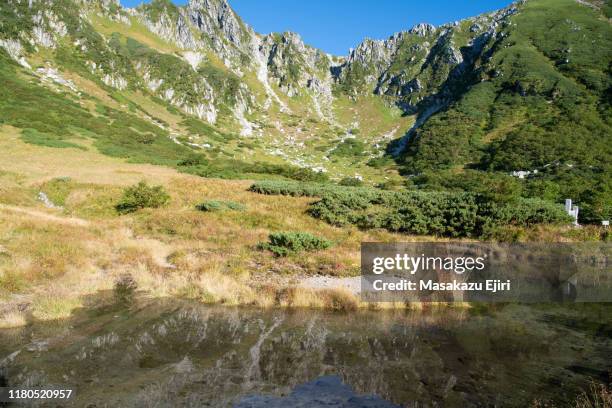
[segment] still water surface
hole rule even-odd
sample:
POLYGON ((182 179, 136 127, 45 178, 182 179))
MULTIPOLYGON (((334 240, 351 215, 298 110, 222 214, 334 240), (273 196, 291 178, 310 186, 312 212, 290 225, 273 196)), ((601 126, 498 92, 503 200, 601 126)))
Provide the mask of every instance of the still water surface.
POLYGON ((495 305, 490 308, 405 311, 365 311, 346 314, 308 310, 268 310, 211 306, 184 301, 167 300, 163 301, 140 301, 130 306, 115 305, 96 309, 81 309, 68 321, 49 323, 33 323, 26 328, 0 331, 0 363, 3 381, 10 386, 72 388, 76 396, 61 406, 94 407, 372 407, 436 407, 527 406, 535 400, 555 402, 559 407, 571 403, 592 379, 606 383, 612 370, 612 308, 606 305, 554 306, 495 305))

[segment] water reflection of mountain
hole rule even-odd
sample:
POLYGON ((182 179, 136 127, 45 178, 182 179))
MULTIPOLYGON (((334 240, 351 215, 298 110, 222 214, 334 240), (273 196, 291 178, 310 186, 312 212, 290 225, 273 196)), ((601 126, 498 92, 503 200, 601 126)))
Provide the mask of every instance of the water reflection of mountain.
POLYGON ((0 359, 5 380, 12 386, 74 388, 77 396, 65 406, 162 407, 228 407, 250 401, 292 402, 291 398, 304 398, 319 385, 326 385, 329 391, 338 391, 340 397, 361 398, 403 406, 527 406, 536 399, 561 403, 572 401, 593 378, 604 382, 612 368, 612 340, 608 334, 612 327, 612 314, 608 305, 549 306, 493 305, 471 309, 439 309, 411 311, 367 311, 344 314, 307 310, 270 310, 214 307, 193 303, 167 300, 93 310, 81 309, 69 321, 48 323, 36 322, 24 329, 0 331, 0 359))
POLYGON ((327 408, 331 407, 354 408, 401 408, 401 407, 384 400, 377 396, 371 395, 358 395, 337 376, 323 376, 307 383, 295 387, 287 397, 280 397, 260 395, 253 395, 245 397, 236 404, 234 408, 285 408, 289 407, 300 408, 327 408))

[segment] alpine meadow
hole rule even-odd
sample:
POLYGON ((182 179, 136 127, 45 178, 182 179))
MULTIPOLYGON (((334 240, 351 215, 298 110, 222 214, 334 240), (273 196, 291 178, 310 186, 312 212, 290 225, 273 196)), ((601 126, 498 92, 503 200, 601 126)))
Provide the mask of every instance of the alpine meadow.
POLYGON ((612 3, 608 0, 518 0, 499 10, 437 26, 421 23, 383 39, 365 39, 345 56, 332 55, 306 44, 296 32, 259 34, 231 8, 231 0, 148 1, 129 9, 116 0, 0 0, 0 387, 76 389, 75 396, 60 406, 210 407, 612 407, 612 315, 609 303, 547 304, 456 302, 366 302, 360 295, 361 243, 595 244, 610 248, 612 207, 612 3))

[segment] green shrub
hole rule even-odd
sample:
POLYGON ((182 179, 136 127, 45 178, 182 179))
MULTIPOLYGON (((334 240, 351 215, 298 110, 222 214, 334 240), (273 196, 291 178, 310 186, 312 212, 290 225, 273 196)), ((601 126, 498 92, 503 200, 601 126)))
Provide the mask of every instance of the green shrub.
POLYGON ((197 209, 204 212, 210 212, 219 211, 223 209, 224 207, 223 203, 220 201, 214 200, 210 200, 208 201, 207 201, 197 205, 196 208, 197 209))
POLYGON ((356 157, 365 155, 365 151, 366 145, 362 141, 355 139, 346 139, 337 145, 335 149, 330 153, 330 156, 345 157, 356 157))
POLYGON ((277 256, 285 256, 298 253, 305 251, 313 251, 325 249, 331 247, 332 243, 326 239, 317 237, 309 233, 299 232, 281 232, 279 233, 274 233, 269 235, 269 242, 260 244, 260 248, 269 250, 277 256))
POLYGON ((247 208, 246 207, 244 204, 236 202, 230 201, 226 201, 225 204, 228 209, 236 211, 243 211, 247 208))
POLYGON ((246 206, 240 203, 232 201, 209 200, 195 206, 197 209, 204 212, 210 212, 226 210, 243 211, 246 209, 246 206))
POLYGON ((397 191, 401 190, 406 187, 406 184, 410 182, 408 181, 401 181, 396 179, 393 179, 377 184, 376 187, 382 190, 397 191))
POLYGON ((354 177, 344 177, 339 183, 339 185, 344 186, 349 186, 358 187, 363 185, 363 181, 361 179, 354 177))
POLYGON ((228 179, 236 179, 253 178, 253 176, 264 175, 278 176, 283 178, 306 182, 326 182, 330 178, 324 173, 316 172, 311 169, 298 167, 284 164, 273 164, 262 162, 249 163, 232 159, 228 159, 221 161, 209 162, 204 159, 198 159, 191 156, 179 163, 179 170, 188 173, 204 177, 212 177, 228 179), (199 164, 196 160, 200 160, 199 164))
POLYGON ((306 197, 320 197, 325 194, 339 191, 354 192, 359 192, 364 195, 369 191, 376 191, 370 188, 363 188, 347 186, 340 186, 329 183, 305 182, 300 182, 273 180, 265 180, 254 183, 250 186, 249 191, 261 194, 270 195, 283 195, 297 197, 305 196, 306 197))
POLYGON ((122 214, 131 213, 143 208, 158 208, 168 203, 170 199, 163 186, 149 186, 144 180, 135 185, 124 190, 123 197, 116 206, 117 211, 122 214))
POLYGON ((366 165, 370 167, 379 169, 387 167, 391 167, 395 164, 394 159, 387 155, 382 155, 384 156, 376 157, 372 158, 366 162, 366 165))
POLYGON ((282 195, 298 197, 303 196, 311 197, 314 196, 320 196, 326 190, 330 188, 331 185, 315 183, 302 183, 279 181, 273 181, 267 180, 254 183, 250 186, 249 191, 261 194, 270 195, 282 195))

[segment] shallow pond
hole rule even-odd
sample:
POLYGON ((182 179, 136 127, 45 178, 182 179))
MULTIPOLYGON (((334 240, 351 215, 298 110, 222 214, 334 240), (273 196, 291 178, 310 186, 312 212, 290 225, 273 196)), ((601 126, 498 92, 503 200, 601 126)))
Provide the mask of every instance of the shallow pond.
MULTIPOLYGON (((559 406, 572 405, 577 395, 593 381, 606 382, 612 369, 612 307, 604 305, 546 306, 498 305, 484 308, 405 311, 365 311, 346 314, 307 310, 267 310, 210 306, 183 301, 140 301, 130 306, 115 305, 94 309, 80 309, 70 320, 50 323, 36 322, 25 328, 0 331, 0 362, 2 379, 6 385, 35 388, 54 387, 75 389, 75 396, 60 406, 95 407, 380 407, 436 407, 527 406, 536 401, 552 402, 559 406)), ((40 406, 58 406, 58 401, 40 406)))

